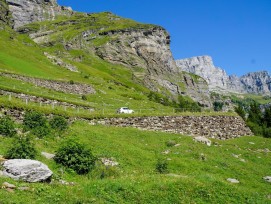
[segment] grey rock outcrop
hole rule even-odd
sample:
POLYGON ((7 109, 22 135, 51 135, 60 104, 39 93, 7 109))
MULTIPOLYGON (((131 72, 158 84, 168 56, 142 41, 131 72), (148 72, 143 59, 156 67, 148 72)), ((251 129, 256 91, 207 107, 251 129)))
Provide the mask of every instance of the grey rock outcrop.
POLYGON ((17 28, 22 26, 33 22, 49 20, 53 20, 59 15, 72 15, 73 11, 69 8, 58 6, 56 0, 7 0, 8 6, 9 4, 9 9, 11 12, 15 23, 14 27, 17 28))
POLYGON ((3 169, 3 174, 6 176, 11 178, 15 180, 22 180, 28 182, 34 183, 35 182, 40 182, 49 180, 53 173, 52 172, 46 165, 38 161, 26 159, 11 159, 13 160, 8 160, 3 163, 4 171, 3 169))
POLYGON ((205 79, 209 85, 210 90, 215 90, 218 88, 227 89, 228 76, 224 70, 218 67, 215 67, 213 63, 212 58, 209 56, 200 56, 198 57, 194 57, 176 61, 177 66, 183 71, 184 71, 198 75, 205 79))
POLYGON ((262 71, 251 73, 245 75, 240 77, 240 78, 235 75, 228 76, 225 70, 215 66, 210 56, 200 56, 198 57, 194 57, 180 60, 176 60, 176 63, 180 70, 195 74, 200 76, 206 80, 209 86, 210 91, 221 92, 249 93, 256 94, 271 95, 271 77, 267 71, 262 71))

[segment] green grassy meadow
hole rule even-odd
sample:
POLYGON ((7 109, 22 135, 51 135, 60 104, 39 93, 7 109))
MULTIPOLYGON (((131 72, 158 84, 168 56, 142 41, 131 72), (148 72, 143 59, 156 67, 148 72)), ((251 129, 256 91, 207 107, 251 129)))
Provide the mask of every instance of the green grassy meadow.
MULTIPOLYGON (((6 181, 19 186, 28 186, 32 189, 28 191, 15 190, 14 194, 0 188, 0 203, 271 203, 270 194, 270 183, 265 182, 262 177, 270 175, 271 155, 262 151, 265 147, 271 149, 271 140, 258 137, 243 137, 232 140, 222 141, 212 140, 216 145, 209 147, 203 144, 194 142, 192 137, 180 135, 157 132, 143 131, 131 128, 124 128, 101 126, 91 126, 84 122, 79 121, 71 125, 67 133, 59 138, 51 136, 43 139, 39 139, 35 141, 38 150, 54 153, 59 145, 67 138, 72 137, 90 147, 94 155, 98 158, 104 157, 109 158, 113 157, 120 165, 111 169, 107 169, 108 177, 101 178, 101 169, 98 164, 93 171, 86 175, 77 175, 73 172, 58 165, 52 160, 46 159, 40 155, 37 159, 48 165, 54 174, 52 183, 32 184, 14 181, 6 178, 0 178, 0 183, 6 181), (160 174, 156 172, 156 163, 159 158, 168 159, 169 174, 160 174), (75 182, 75 186, 66 186, 59 183, 60 179, 70 182, 75 182), (235 178, 239 180, 240 184, 230 184, 226 178, 235 178), (166 143, 173 139, 179 146, 168 147, 166 143), (161 154, 166 150, 170 150, 170 154, 161 154), (239 154, 239 159, 233 156, 239 154)), ((11 138, 0 137, 0 154, 4 154, 12 142, 11 138)))

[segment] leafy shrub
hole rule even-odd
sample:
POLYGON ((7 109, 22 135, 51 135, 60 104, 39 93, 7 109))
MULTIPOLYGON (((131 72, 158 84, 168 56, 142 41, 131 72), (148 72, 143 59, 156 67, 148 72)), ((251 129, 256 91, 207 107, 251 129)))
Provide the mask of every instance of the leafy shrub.
POLYGON ((54 159, 57 163, 69 168, 75 171, 76 173, 81 174, 85 174, 92 170, 95 164, 95 158, 92 154, 91 150, 85 147, 85 146, 74 140, 70 139, 65 142, 64 143, 57 151, 55 156, 54 159))
POLYGON ((16 135, 15 124, 14 122, 10 117, 6 116, 2 118, 0 118, 0 134, 2 134, 2 135, 11 137, 15 135, 16 135))
POLYGON ((86 95, 82 95, 81 99, 82 97, 82 100, 86 100, 85 101, 87 100, 87 96, 86 95))
POLYGON ((262 136, 263 134, 263 127, 259 125, 256 123, 249 121, 247 123, 248 126, 255 135, 262 136))
POLYGON ((30 130, 40 126, 45 126, 46 124, 46 119, 43 115, 43 114, 40 113, 35 111, 30 111, 32 112, 26 112, 23 122, 24 130, 30 130))
POLYGON ((246 114, 246 113, 243 106, 239 105, 237 105, 239 106, 235 108, 235 112, 245 120, 246 114))
POLYGON ((52 129, 54 129, 61 132, 66 130, 68 127, 68 123, 66 119, 64 117, 60 116, 54 116, 49 122, 50 125, 52 129))
POLYGON ((213 103, 214 111, 221 111, 223 107, 224 103, 222 102, 216 101, 213 103))
POLYGON ((51 131, 49 127, 47 126, 49 125, 44 125, 46 126, 39 126, 35 128, 30 131, 31 133, 39 138, 42 138, 50 134, 51 131))
POLYGON ((73 85, 75 83, 73 82, 75 81, 71 80, 70 79, 69 84, 73 85))
POLYGON ((34 144, 29 136, 19 136, 15 138, 14 137, 14 142, 12 143, 12 147, 8 150, 5 156, 5 158, 10 159, 35 159, 36 155, 37 155, 37 151, 34 144))
POLYGON ((271 128, 264 128, 263 131, 263 136, 267 138, 271 138, 271 128))
POLYGON ((170 140, 166 142, 166 146, 170 147, 174 147, 172 146, 176 145, 176 141, 172 140, 170 140))
POLYGON ((158 159, 156 166, 156 171, 161 174, 169 173, 168 172, 168 164, 167 160, 163 159, 158 159))

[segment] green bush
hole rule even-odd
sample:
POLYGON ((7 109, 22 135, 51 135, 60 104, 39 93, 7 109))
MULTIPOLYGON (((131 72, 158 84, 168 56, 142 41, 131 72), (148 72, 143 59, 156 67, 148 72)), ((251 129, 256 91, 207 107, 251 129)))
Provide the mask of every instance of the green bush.
POLYGON ((82 144, 74 140, 70 139, 63 143, 63 145, 58 149, 54 158, 55 162, 69 168, 75 171, 76 173, 81 174, 85 174, 91 171, 93 168, 95 164, 95 158, 92 154, 91 150, 87 148, 82 144))
POLYGON ((31 112, 26 112, 23 122, 24 130, 30 130, 40 126, 45 126, 46 124, 46 119, 43 114, 40 113, 35 111, 29 111, 31 112))
POLYGON ((172 147, 177 144, 176 141, 172 140, 170 140, 166 142, 166 146, 171 147, 172 147))
POLYGON ((5 156, 5 158, 10 159, 35 159, 36 155, 37 155, 37 151, 33 142, 32 142, 30 137, 26 136, 19 136, 14 138, 14 142, 12 143, 12 147, 8 150, 5 156))
POLYGON ((2 118, 0 118, 0 134, 6 136, 12 137, 12 136, 16 135, 15 123, 14 122, 10 117, 6 116, 2 118))
POLYGON ((263 131, 263 136, 267 138, 271 138, 271 128, 264 128, 263 131))
POLYGON ((68 123, 66 119, 64 117, 60 116, 54 116, 49 122, 50 125, 52 129, 56 130, 60 132, 61 132, 65 131, 68 127, 68 123))
POLYGON ((83 100, 87 101, 87 96, 86 95, 82 95, 81 99, 82 97, 82 101, 83 100))
POLYGON ((158 159, 156 166, 156 171, 161 174, 164 174, 169 172, 168 169, 168 164, 167 160, 163 159, 158 159))
POLYGON ((216 101, 213 103, 214 111, 221 111, 223 107, 224 103, 222 102, 216 101))
POLYGON ((35 128, 30 131, 31 133, 39 138, 42 138, 50 134, 51 131, 47 124, 43 126, 39 126, 35 128))

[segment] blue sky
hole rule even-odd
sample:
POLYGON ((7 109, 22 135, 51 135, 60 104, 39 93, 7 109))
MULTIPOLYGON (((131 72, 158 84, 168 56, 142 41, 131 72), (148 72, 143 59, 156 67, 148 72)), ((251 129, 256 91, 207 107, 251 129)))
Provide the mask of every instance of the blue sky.
POLYGON ((93 12, 110 11, 120 16, 133 19, 140 22, 160 25, 167 29, 171 36, 171 48, 175 59, 179 59, 203 55, 209 55, 213 57, 215 65, 225 69, 228 74, 233 74, 242 75, 249 72, 264 70, 271 72, 271 0, 166 0, 75 0, 58 0, 59 5, 71 6, 74 10, 92 13, 93 12))

